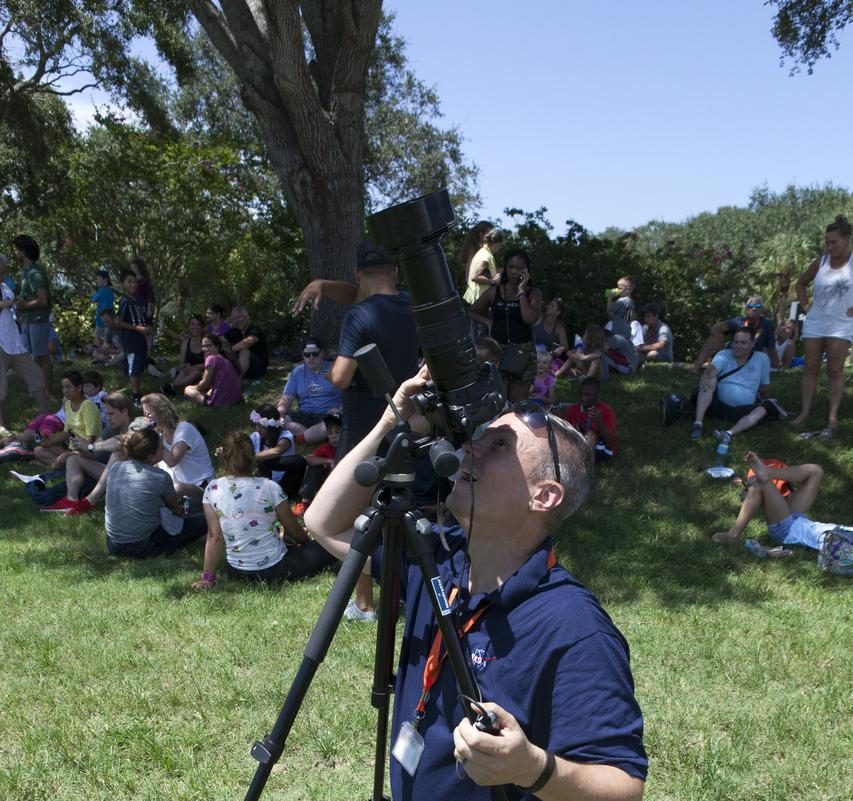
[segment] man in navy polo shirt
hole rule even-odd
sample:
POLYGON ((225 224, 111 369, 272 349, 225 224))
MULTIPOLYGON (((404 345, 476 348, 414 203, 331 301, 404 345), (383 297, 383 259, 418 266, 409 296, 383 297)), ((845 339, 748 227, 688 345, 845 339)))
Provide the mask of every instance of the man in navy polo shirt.
MULTIPOLYGON (((517 785, 523 798, 641 799, 648 765, 642 742, 643 719, 635 697, 627 643, 591 593, 556 562, 549 532, 579 507, 590 486, 592 458, 588 444, 576 430, 562 421, 525 407, 500 415, 464 446, 463 466, 446 505, 461 524, 446 533, 447 551, 434 533, 435 555, 446 598, 450 599, 485 707, 497 715, 498 734, 481 733, 469 722, 457 700, 458 687, 449 665, 442 662, 435 671, 425 667, 438 629, 418 566, 404 564, 403 588, 407 614, 396 683, 392 731, 391 786, 394 799, 491 799, 491 785, 517 785), (432 685, 427 700, 419 705, 425 680, 432 685)), ((396 420, 388 408, 377 425, 351 451, 326 482, 306 514, 305 523, 316 539, 338 558, 346 556, 353 533, 352 522, 369 502, 371 489, 360 487, 353 478, 355 466, 375 453, 396 420)), ((400 387, 394 399, 403 416, 420 428, 410 397, 424 388, 426 370, 400 387)), ((383 552, 379 549, 370 570, 377 576, 383 552)))
POLYGON ((744 328, 748 329, 752 332, 755 353, 766 353, 772 367, 779 368, 779 363, 775 345, 775 326, 771 320, 763 316, 763 301, 760 295, 751 295, 746 301, 743 314, 714 324, 711 328, 710 335, 703 345, 696 359, 688 366, 688 370, 698 375, 708 360, 723 348, 732 348, 732 343, 725 344, 725 338, 744 328))

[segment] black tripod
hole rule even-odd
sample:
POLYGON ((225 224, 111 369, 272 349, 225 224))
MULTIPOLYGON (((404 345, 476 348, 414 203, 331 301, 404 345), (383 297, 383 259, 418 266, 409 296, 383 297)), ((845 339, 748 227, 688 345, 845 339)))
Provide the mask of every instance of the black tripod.
MULTIPOLYGON (((281 756, 286 740, 316 671, 325 657, 366 560, 375 552, 381 533, 384 544, 380 584, 381 590, 371 703, 377 710, 377 723, 372 801, 383 800, 390 698, 393 688, 393 666, 395 650, 395 632, 399 609, 399 592, 404 537, 409 557, 417 561, 426 586, 432 587, 431 600, 452 669, 461 693, 476 700, 480 698, 471 667, 465 657, 440 582, 432 548, 431 525, 417 509, 412 488, 415 476, 415 455, 430 447, 429 439, 416 441, 407 423, 401 420, 389 436, 391 443, 385 457, 377 457, 358 465, 355 479, 364 486, 379 484, 371 499, 371 505, 355 522, 355 533, 351 545, 304 652, 303 659, 271 733, 253 746, 251 754, 259 763, 245 799, 255 801, 260 797, 273 766, 281 756)), ((469 708, 464 711, 486 731, 491 723, 478 718, 469 708)), ((499 799, 510 799, 504 786, 493 789, 499 799)))

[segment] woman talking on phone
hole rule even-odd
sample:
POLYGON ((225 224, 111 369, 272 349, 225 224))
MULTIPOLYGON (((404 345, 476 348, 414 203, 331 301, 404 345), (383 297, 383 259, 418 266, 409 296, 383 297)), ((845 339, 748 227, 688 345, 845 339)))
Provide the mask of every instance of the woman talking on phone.
POLYGON ((507 250, 504 260, 504 267, 498 284, 490 287, 473 304, 469 313, 472 318, 491 326, 491 336, 503 346, 503 354, 499 368, 504 378, 507 399, 512 403, 526 399, 536 371, 536 359, 532 327, 539 317, 542 301, 541 291, 533 287, 530 278, 530 259, 526 251, 518 249, 507 250))

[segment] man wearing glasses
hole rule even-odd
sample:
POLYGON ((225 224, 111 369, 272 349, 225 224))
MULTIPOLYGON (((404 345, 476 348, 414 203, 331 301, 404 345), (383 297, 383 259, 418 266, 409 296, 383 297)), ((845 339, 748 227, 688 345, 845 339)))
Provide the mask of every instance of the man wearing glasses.
POLYGON ((322 442, 328 438, 323 420, 330 413, 339 413, 342 405, 341 391, 330 382, 329 375, 332 364, 325 357, 325 345, 319 338, 309 337, 303 341, 302 351, 303 363, 295 367, 288 378, 277 408, 282 417, 286 422, 286 429, 294 433, 297 444, 303 442, 311 444, 322 442), (295 400, 298 404, 298 411, 289 411, 295 400))
POLYGON ((767 354, 772 368, 780 367, 775 345, 775 331, 773 321, 763 316, 764 305, 760 295, 752 295, 745 301, 744 314, 714 324, 711 328, 709 337, 705 342, 695 360, 686 369, 698 375, 704 366, 713 355, 725 347, 731 348, 731 342, 726 346, 725 339, 744 327, 752 331, 754 342, 754 352, 767 354))
MULTIPOLYGON (((462 713, 455 679, 449 665, 426 666, 437 629, 426 586, 416 565, 404 564, 406 626, 397 670, 392 728, 391 788, 394 799, 490 799, 489 786, 500 784, 520 786, 523 798, 641 799, 647 770, 642 716, 634 695, 627 643, 589 591, 556 562, 550 533, 578 508, 591 484, 592 456, 588 443, 576 430, 530 401, 512 407, 483 427, 463 448, 462 465, 446 505, 460 524, 444 533, 447 549, 435 529, 432 534, 441 582, 460 628, 464 654, 469 655, 484 707, 496 715, 497 735, 478 731, 462 713)), ((306 514, 305 523, 316 539, 338 558, 346 556, 353 533, 352 522, 369 502, 371 489, 360 487, 353 478, 355 466, 373 455, 396 422, 390 409, 330 476, 306 514)), ((399 388, 394 400, 403 417, 419 428, 410 398, 422 389, 428 374, 424 371, 399 388)), ((370 565, 374 576, 379 574, 381 547, 370 565)))

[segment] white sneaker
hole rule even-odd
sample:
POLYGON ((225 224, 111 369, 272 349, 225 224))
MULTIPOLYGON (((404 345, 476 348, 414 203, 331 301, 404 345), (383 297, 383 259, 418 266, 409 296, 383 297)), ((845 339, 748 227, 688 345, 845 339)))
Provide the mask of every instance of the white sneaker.
POLYGON ((363 621, 367 622, 376 620, 376 614, 375 610, 364 611, 359 608, 353 599, 350 599, 344 613, 344 618, 348 620, 357 621, 363 621))
POLYGON ((33 482, 40 482, 43 488, 45 486, 44 482, 40 475, 29 475, 23 474, 13 470, 9 470, 9 475, 13 476, 22 482, 26 484, 33 482))

